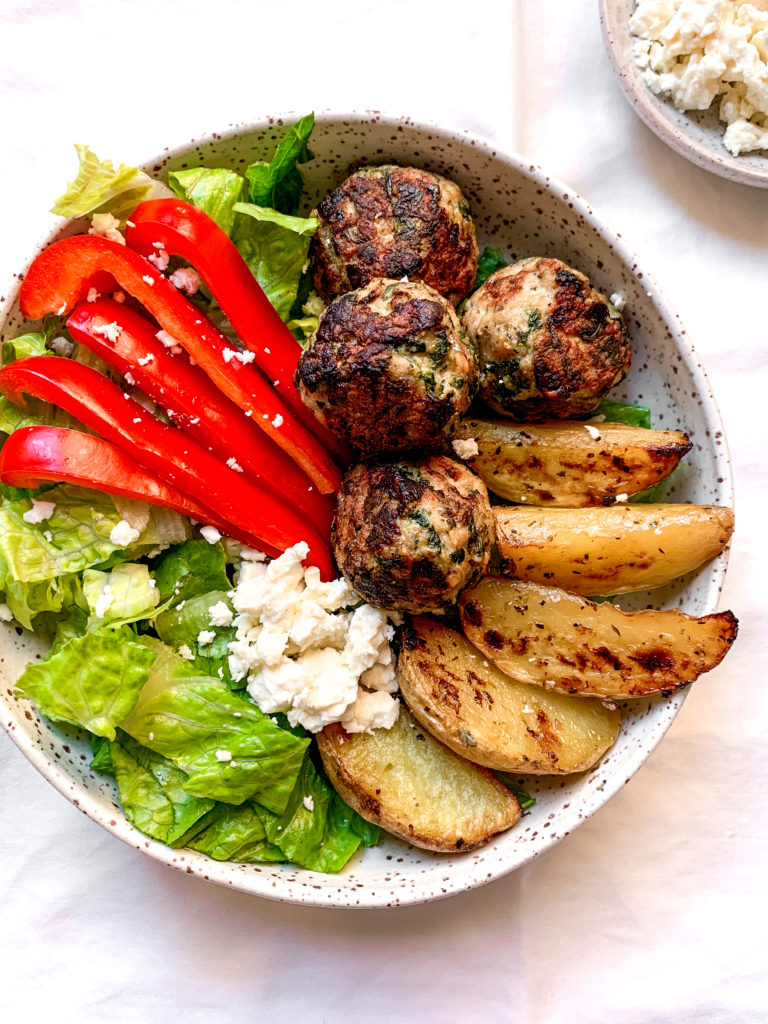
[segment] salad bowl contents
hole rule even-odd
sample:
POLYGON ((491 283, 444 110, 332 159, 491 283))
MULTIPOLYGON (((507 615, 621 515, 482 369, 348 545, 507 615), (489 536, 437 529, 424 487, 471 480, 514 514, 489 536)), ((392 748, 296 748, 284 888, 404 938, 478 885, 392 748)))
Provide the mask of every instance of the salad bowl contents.
POLYGON ((8 637, 8 727, 32 761, 104 826, 169 863, 260 894, 338 906, 409 902, 468 888, 517 865, 572 827, 571 800, 587 814, 641 762, 681 703, 676 691, 719 663, 737 632, 731 613, 710 614, 733 520, 718 446, 695 441, 718 431, 715 408, 685 400, 707 388, 662 304, 579 200, 480 143, 380 118, 315 121, 311 116, 289 126, 217 137, 146 172, 102 163, 82 147, 80 174, 53 209, 75 219, 33 259, 4 325, 0 396, 0 546, 8 637), (60 746, 70 754, 66 768, 47 755, 60 746), (562 232, 569 208, 578 232, 562 232))

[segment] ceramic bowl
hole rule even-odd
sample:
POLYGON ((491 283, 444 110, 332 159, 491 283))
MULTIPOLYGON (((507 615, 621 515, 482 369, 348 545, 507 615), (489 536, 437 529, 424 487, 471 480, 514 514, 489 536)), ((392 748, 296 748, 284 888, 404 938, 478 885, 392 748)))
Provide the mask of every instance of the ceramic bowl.
POLYGON ((660 139, 685 158, 702 168, 734 182, 768 189, 768 154, 756 152, 735 157, 724 147, 723 140, 726 125, 719 120, 716 108, 701 112, 677 110, 670 101, 655 95, 642 80, 642 72, 635 63, 629 25, 630 17, 636 6, 635 0, 600 0, 600 14, 603 36, 609 58, 624 94, 637 114, 660 139))
MULTIPOLYGON (((587 274, 602 292, 623 294, 634 353, 632 372, 614 397, 646 403, 652 408, 655 427, 687 429, 694 446, 669 488, 668 499, 732 505, 729 459, 717 408, 702 368, 681 325, 648 272, 572 190, 518 156, 505 154, 479 138, 372 112, 320 116, 311 144, 316 158, 303 169, 310 205, 358 165, 389 162, 422 165, 456 180, 469 197, 481 243, 501 248, 510 259, 534 254, 559 257, 587 274)), ((63 795, 104 828, 145 854, 178 869, 248 893, 309 905, 348 907, 396 906, 428 901, 479 886, 517 868, 561 840, 596 811, 631 778, 662 737, 683 703, 684 692, 667 699, 643 699, 627 705, 617 743, 595 770, 570 778, 526 780, 538 802, 514 829, 473 853, 440 856, 421 851, 391 838, 357 856, 340 875, 322 875, 286 866, 219 863, 193 852, 170 849, 141 835, 126 822, 111 782, 89 770, 90 751, 84 736, 42 722, 31 705, 13 696, 12 687, 24 664, 42 650, 33 637, 6 626, 1 661, 3 726, 24 754, 63 795)), ((145 170, 162 178, 171 169, 203 164, 239 168, 270 153, 282 129, 282 118, 251 125, 236 125, 148 160, 145 170)), ((653 606, 677 606, 698 615, 714 611, 723 582, 726 558, 722 556, 699 572, 653 593, 653 606)), ((17 304, 18 280, 5 295, 0 313, 4 337, 15 336, 21 325, 17 304)), ((66 222, 26 255, 29 261, 42 246, 74 229, 66 222)), ((625 602, 627 607, 643 607, 652 600, 643 593, 625 602)))

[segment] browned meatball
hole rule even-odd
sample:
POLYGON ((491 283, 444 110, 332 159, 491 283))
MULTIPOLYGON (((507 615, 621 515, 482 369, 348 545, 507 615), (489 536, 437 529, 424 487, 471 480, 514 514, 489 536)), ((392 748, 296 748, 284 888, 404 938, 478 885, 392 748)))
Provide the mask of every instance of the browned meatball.
POLYGON ((438 448, 452 432, 475 395, 477 364, 452 305, 422 282, 401 282, 378 278, 364 288, 339 297, 327 307, 308 346, 300 358, 296 379, 303 401, 329 430, 358 447, 364 455, 403 451, 417 447, 438 448))
POLYGON ((591 287, 587 277, 554 258, 530 258, 496 271, 468 300, 462 321, 477 348, 480 367, 480 395, 495 411, 523 420, 572 417, 587 414, 598 405, 605 393, 625 376, 631 363, 631 351, 621 314, 611 308, 603 295, 591 287))
POLYGON ((453 182, 427 171, 409 167, 382 166, 362 169, 349 177, 320 203, 315 214, 321 222, 311 244, 315 262, 314 287, 325 299, 361 287, 376 277, 399 278, 404 276, 424 281, 455 304, 469 293, 477 272, 478 249, 474 225, 462 192, 453 182))
POLYGON ((417 613, 439 610, 454 603, 460 591, 480 578, 487 568, 495 536, 494 523, 485 484, 466 467, 438 454, 416 462, 394 461, 362 462, 346 473, 338 496, 332 538, 336 560, 347 581, 367 602, 379 608, 417 613))

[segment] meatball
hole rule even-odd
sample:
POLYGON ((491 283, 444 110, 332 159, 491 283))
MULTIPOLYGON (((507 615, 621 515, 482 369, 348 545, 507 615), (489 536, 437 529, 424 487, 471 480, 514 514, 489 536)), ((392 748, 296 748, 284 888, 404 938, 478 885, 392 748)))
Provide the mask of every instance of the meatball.
POLYGON ((329 430, 356 446, 365 455, 403 451, 416 447, 439 447, 452 432, 470 404, 476 390, 477 365, 473 349, 466 342, 465 333, 452 306, 435 291, 423 283, 376 279, 366 287, 339 297, 326 308, 308 347, 299 360, 296 379, 303 401, 329 430))
POLYGON ((346 474, 339 492, 332 534, 336 562, 352 588, 369 603, 383 609, 418 613, 438 610, 454 603, 460 591, 481 577, 488 565, 495 535, 493 518, 485 484, 464 466, 439 454, 414 462, 392 460, 360 463, 346 474))
POLYGON ((427 171, 408 167, 382 166, 362 169, 349 177, 320 203, 315 213, 320 223, 312 243, 315 264, 314 287, 325 299, 361 287, 377 277, 399 278, 406 276, 424 281, 455 304, 469 293, 477 272, 478 250, 474 225, 462 192, 453 182, 427 171))
POLYGON ((552 258, 530 258, 496 271, 467 301, 463 321, 471 340, 477 345, 480 368, 479 395, 497 412, 523 420, 572 417, 587 414, 597 406, 606 392, 626 375, 632 357, 623 319, 581 273, 552 258))

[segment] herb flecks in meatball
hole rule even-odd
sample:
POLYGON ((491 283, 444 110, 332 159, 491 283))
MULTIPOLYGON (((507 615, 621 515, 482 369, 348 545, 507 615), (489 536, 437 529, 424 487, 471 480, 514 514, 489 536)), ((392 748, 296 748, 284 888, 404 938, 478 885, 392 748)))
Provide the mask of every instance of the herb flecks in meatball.
POLYGON ((460 418, 467 410, 476 391, 477 362, 452 305, 424 283, 377 279, 365 287, 334 300, 321 316, 318 327, 298 365, 297 382, 303 401, 326 427, 361 450, 366 455, 439 447, 454 430, 460 418))
POLYGON ((416 462, 390 460, 360 463, 347 472, 339 492, 332 536, 337 563, 348 582, 367 602, 379 608, 417 613, 440 610, 454 603, 462 590, 480 578, 487 568, 494 539, 494 522, 484 483, 466 467, 437 454, 416 462))
POLYGON ((608 390, 624 378, 630 366, 631 352, 623 320, 584 275, 556 259, 532 257, 497 271, 471 296, 466 305, 463 322, 478 351, 480 367, 480 396, 496 411, 523 420, 572 417, 587 414, 597 406, 608 390))
POLYGON ((404 276, 424 281, 455 304, 470 292, 477 271, 478 251, 475 230, 465 198, 457 185, 441 176, 417 168, 393 166, 362 168, 328 194, 319 205, 315 214, 320 222, 311 246, 315 263, 314 284, 318 293, 327 298, 361 287, 377 277, 400 278, 404 276))

